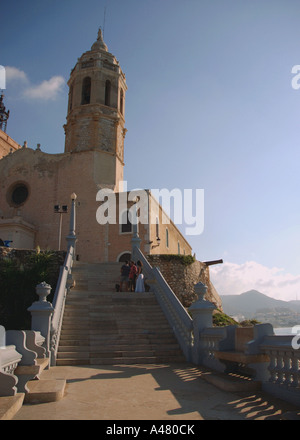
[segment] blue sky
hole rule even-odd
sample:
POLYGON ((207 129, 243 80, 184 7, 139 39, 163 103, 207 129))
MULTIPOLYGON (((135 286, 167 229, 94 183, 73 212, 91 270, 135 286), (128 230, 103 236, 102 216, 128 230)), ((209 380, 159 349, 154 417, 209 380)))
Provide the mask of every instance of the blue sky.
POLYGON ((198 260, 224 259, 224 264, 211 269, 211 277, 220 294, 236 294, 255 288, 265 294, 286 300, 300 298, 300 218, 299 199, 300 177, 299 169, 300 109, 300 91, 292 87, 292 68, 300 63, 300 2, 292 0, 87 0, 12 0, 1 4, 1 39, 0 64, 7 68, 6 107, 11 111, 7 133, 21 144, 26 140, 32 149, 40 142, 43 151, 50 153, 63 152, 68 87, 66 83, 78 57, 90 47, 96 39, 99 26, 103 27, 105 14, 104 39, 110 52, 115 55, 126 75, 128 88, 126 99, 125 179, 129 188, 205 189, 205 226, 202 235, 188 237, 198 260))

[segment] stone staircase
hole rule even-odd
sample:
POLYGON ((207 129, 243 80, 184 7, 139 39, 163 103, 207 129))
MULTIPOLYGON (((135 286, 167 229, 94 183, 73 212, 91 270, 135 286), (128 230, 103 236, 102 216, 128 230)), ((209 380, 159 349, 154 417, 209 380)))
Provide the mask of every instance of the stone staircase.
POLYGON ((117 263, 89 264, 75 263, 73 270, 73 274, 76 284, 67 297, 57 358, 57 365, 97 365, 138 364, 184 362, 185 360, 177 341, 153 293, 116 292, 115 285, 118 281, 121 264, 117 263))

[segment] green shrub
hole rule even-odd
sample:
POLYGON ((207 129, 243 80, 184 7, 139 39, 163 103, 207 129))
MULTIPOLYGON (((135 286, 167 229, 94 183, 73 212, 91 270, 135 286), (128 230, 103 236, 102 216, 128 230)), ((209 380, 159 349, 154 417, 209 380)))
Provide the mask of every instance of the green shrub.
POLYGON ((168 261, 177 261, 181 263, 182 265, 187 266, 193 264, 196 260, 194 259, 196 258, 191 255, 187 255, 171 254, 162 254, 158 256, 163 260, 168 261))
POLYGON ((240 326, 242 327, 246 327, 253 326, 259 324, 260 324, 262 323, 254 319, 247 319, 249 320, 245 320, 239 323, 240 326))
POLYGON ((12 329, 19 330, 31 328, 31 316, 27 309, 33 302, 38 300, 35 289, 37 285, 44 281, 51 285, 52 289, 51 294, 47 299, 51 302, 55 291, 59 270, 55 254, 48 251, 44 252, 37 252, 26 256, 22 264, 12 259, 5 259, 0 262, 0 323, 8 330, 12 329))
POLYGON ((229 325, 240 325, 235 320, 224 313, 219 311, 217 311, 213 316, 213 325, 217 327, 223 327, 229 325))

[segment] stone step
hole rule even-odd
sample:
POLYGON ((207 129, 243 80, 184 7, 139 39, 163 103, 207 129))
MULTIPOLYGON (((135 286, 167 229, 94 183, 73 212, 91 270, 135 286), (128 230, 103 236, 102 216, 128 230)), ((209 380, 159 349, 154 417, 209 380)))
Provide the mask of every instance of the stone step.
POLYGON ((261 390, 261 381, 255 381, 247 377, 240 376, 240 375, 220 373, 214 372, 210 372, 201 376, 204 380, 222 390, 228 392, 253 392, 261 390))
POLYGON ((57 366, 87 365, 124 365, 147 364, 158 364, 181 363, 186 360, 181 356, 167 356, 159 357, 153 356, 155 357, 130 357, 108 358, 89 358, 75 359, 71 358, 67 359, 57 359, 57 366))
POLYGON ((115 351, 111 350, 102 350, 98 350, 78 351, 79 352, 73 351, 58 352, 57 358, 61 359, 68 358, 80 359, 85 358, 95 358, 102 357, 106 358, 108 357, 113 358, 130 357, 128 358, 137 357, 146 357, 169 356, 180 356, 181 354, 180 350, 176 349, 162 350, 126 350, 128 351, 122 350, 115 351))
POLYGON ((12 396, 0 397, 0 421, 3 420, 12 420, 13 418, 16 414, 21 408, 23 404, 25 393, 18 393, 14 396, 12 396))
POLYGON ((71 319, 80 321, 87 320, 91 319, 101 321, 130 322, 134 320, 137 321, 145 320, 149 322, 167 322, 166 318, 161 312, 156 313, 156 310, 146 311, 144 309, 139 311, 131 311, 127 313, 121 310, 109 309, 111 310, 105 310, 94 308, 85 308, 74 310, 66 306, 64 318, 70 321, 71 319), (157 320, 154 318, 157 317, 157 320))
POLYGON ((61 400, 64 396, 66 384, 66 380, 62 379, 43 379, 30 381, 27 384, 29 391, 25 396, 24 402, 33 404, 38 403, 42 403, 55 402, 61 400))
POLYGON ((122 263, 104 264, 95 264, 75 263, 73 270, 73 277, 75 281, 75 287, 67 295, 56 365, 102 365, 156 363, 184 362, 184 358, 174 334, 153 292, 138 293, 134 292, 115 292, 115 285, 119 280, 122 263))
POLYGON ((93 327, 106 330, 107 329, 122 329, 129 328, 136 329, 151 328, 155 329, 160 328, 166 328, 170 329, 169 324, 165 321, 158 321, 142 319, 123 320, 119 320, 111 319, 100 320, 96 317, 92 318, 90 317, 86 319, 64 319, 63 324, 63 329, 72 328, 87 328, 85 327, 91 328, 93 327))
POLYGON ((163 326, 155 326, 152 324, 150 325, 146 323, 137 325, 125 323, 123 324, 111 324, 108 322, 106 322, 101 325, 96 323, 93 325, 63 325, 61 332, 61 334, 68 334, 73 333, 74 335, 89 331, 90 334, 106 334, 106 335, 115 333, 119 335, 119 333, 124 334, 131 334, 135 333, 140 334, 156 334, 159 332, 163 334, 167 333, 173 333, 169 326, 167 324, 163 326))
POLYGON ((161 330, 154 331, 146 329, 139 331, 127 329, 125 334, 122 330, 101 331, 93 329, 86 329, 85 331, 74 329, 62 329, 61 336, 62 340, 67 337, 70 339, 77 339, 96 338, 101 338, 104 340, 110 337, 114 338, 116 340, 125 339, 129 340, 135 338, 154 338, 164 340, 165 337, 174 337, 172 332, 168 329, 159 331, 161 330))
POLYGON ((153 299, 156 300, 155 295, 151 292, 137 293, 139 292, 118 292, 104 291, 96 290, 92 291, 92 290, 88 291, 84 289, 82 290, 78 289, 72 289, 70 293, 68 294, 67 299, 74 297, 82 298, 89 297, 89 298, 94 296, 99 299, 115 301, 118 300, 141 300, 145 301, 153 299))
POLYGON ((60 342, 60 346, 70 345, 77 346, 98 344, 101 345, 108 344, 112 345, 125 344, 156 344, 158 343, 162 345, 177 342, 173 334, 167 334, 163 336, 159 334, 148 335, 144 333, 145 334, 133 335, 117 335, 113 334, 109 335, 100 334, 88 335, 81 336, 72 334, 62 335, 60 342))
POLYGON ((102 345, 98 344, 91 344, 89 345, 85 344, 76 346, 72 345, 61 345, 58 350, 59 353, 68 352, 89 352, 89 350, 94 352, 109 351, 107 350, 116 351, 129 351, 133 348, 137 351, 146 351, 150 350, 155 351, 162 351, 164 352, 170 350, 178 350, 178 344, 174 343, 167 344, 153 344, 149 343, 137 344, 130 344, 126 343, 122 344, 113 344, 109 346, 102 345))

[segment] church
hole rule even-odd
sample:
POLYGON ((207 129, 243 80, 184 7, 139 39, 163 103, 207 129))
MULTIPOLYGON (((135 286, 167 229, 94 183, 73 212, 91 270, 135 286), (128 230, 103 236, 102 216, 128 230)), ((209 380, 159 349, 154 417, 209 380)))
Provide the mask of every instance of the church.
MULTIPOLYGON (((96 40, 89 50, 83 53, 72 70, 68 81, 69 93, 65 132, 65 145, 64 152, 57 154, 49 154, 42 151, 39 145, 35 148, 30 148, 25 142, 23 146, 17 144, 5 131, 3 125, 0 130, 0 239, 16 249, 34 249, 65 250, 68 231, 68 214, 70 210, 71 198, 76 198, 76 259, 83 262, 114 262, 128 260, 131 254, 131 242, 134 229, 128 213, 134 202, 129 200, 126 206, 120 204, 119 200, 128 191, 123 185, 125 126, 126 77, 114 55, 109 52, 100 29, 96 40), (96 215, 98 209, 105 200, 97 201, 97 194, 104 190, 116 196, 116 222, 99 222, 96 215)), ((147 198, 147 220, 138 224, 141 250, 145 255, 158 254, 174 254, 191 255, 193 249, 176 226, 168 217, 149 189, 145 191, 147 198)), ((2 96, 1 103, 5 111, 2 96)))

